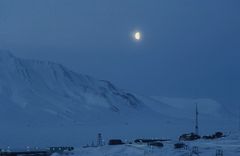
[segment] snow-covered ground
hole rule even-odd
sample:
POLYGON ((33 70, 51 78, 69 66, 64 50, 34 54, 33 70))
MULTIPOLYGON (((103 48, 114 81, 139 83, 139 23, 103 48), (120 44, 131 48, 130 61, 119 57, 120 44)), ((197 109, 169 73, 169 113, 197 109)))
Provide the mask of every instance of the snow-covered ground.
MULTIPOLYGON (((174 144, 178 141, 172 141, 166 142, 164 143, 164 147, 161 148, 148 146, 146 145, 133 144, 119 145, 108 145, 100 147, 78 148, 74 150, 73 155, 76 156, 83 156, 81 155, 88 156, 192 156, 196 155, 203 156, 222 156, 220 155, 216 155, 217 152, 223 152, 223 156, 239 156, 240 154, 240 140, 239 133, 237 134, 230 134, 230 136, 224 138, 213 140, 201 140, 189 142, 183 142, 189 147, 185 149, 174 149, 174 144), (197 147, 197 150, 193 150, 196 149, 197 147)), ((57 155, 59 154, 55 154, 53 155, 57 155)))

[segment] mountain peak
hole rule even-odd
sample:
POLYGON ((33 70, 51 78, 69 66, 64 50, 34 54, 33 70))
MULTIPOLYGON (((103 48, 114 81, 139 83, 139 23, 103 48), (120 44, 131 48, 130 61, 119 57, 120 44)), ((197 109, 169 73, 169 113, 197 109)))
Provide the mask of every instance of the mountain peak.
POLYGON ((16 110, 16 114, 24 112, 21 116, 25 117, 27 120, 36 114, 46 114, 38 116, 48 116, 53 119, 55 118, 59 119, 62 118, 73 121, 91 120, 94 121, 102 116, 102 120, 108 120, 110 119, 105 117, 105 114, 113 114, 117 116, 117 114, 132 114, 141 110, 142 102, 132 94, 121 90, 116 87, 110 82, 97 80, 89 76, 83 75, 70 70, 62 65, 53 63, 48 61, 43 61, 23 59, 16 57, 8 51, 0 50, 0 67, 1 71, 0 76, 0 106, 6 110, 0 116, 10 114, 12 109, 16 110), (28 116, 30 112, 32 113, 31 117, 28 116), (3 105, 7 103, 9 105, 3 105), (11 106, 12 108, 7 108, 11 106))

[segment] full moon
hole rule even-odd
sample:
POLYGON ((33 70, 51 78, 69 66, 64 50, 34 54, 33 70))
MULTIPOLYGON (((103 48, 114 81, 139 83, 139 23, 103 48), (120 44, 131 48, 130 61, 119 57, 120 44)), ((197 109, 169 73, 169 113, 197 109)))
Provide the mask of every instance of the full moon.
POLYGON ((136 32, 134 36, 136 40, 140 40, 141 38, 141 33, 140 32, 136 32))

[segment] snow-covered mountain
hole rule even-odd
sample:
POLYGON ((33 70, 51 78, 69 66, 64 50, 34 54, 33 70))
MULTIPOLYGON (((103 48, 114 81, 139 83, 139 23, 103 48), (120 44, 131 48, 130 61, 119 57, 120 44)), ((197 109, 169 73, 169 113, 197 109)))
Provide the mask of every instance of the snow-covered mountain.
MULTIPOLYGON (((30 60, 19 58, 6 51, 0 51, 0 121, 2 126, 0 132, 0 145, 10 144, 14 142, 16 145, 29 143, 37 145, 41 144, 66 143, 76 144, 83 143, 90 138, 91 135, 102 132, 109 137, 119 138, 123 136, 127 138, 141 136, 151 137, 156 136, 176 136, 184 132, 193 131, 194 123, 194 101, 142 96, 127 92, 115 86, 110 81, 97 80, 89 76, 76 73, 59 64, 45 61, 30 60)), ((200 113, 204 114, 205 117, 200 117, 201 130, 212 130, 218 128, 223 124, 228 128, 228 121, 223 121, 224 112, 220 104, 210 100, 198 100, 200 113)))
MULTIPOLYGON (((171 107, 172 111, 173 110, 175 109, 184 113, 179 114, 175 114, 179 117, 182 116, 191 116, 195 113, 196 105, 198 108, 199 113, 204 116, 209 116, 219 118, 229 115, 224 109, 224 108, 221 104, 216 101, 212 99, 202 98, 195 98, 197 99, 189 98, 176 98, 170 97, 172 98, 167 97, 153 96, 151 98, 159 102, 159 103, 163 103, 171 107)), ((161 110, 157 104, 155 102, 155 105, 151 105, 152 108, 155 108, 155 110, 159 111, 161 110)))
POLYGON ((129 115, 129 113, 136 113, 140 111, 144 108, 143 102, 137 98, 132 94, 117 88, 110 81, 97 80, 89 76, 76 73, 59 64, 48 62, 22 59, 14 56, 9 52, 5 51, 0 51, 0 101, 1 109, 1 116, 8 116, 8 121, 20 119, 24 121, 33 120, 40 121, 51 120, 55 121, 56 119, 67 120, 75 122, 87 121, 89 122, 111 116, 114 118, 114 115, 119 114, 129 115))

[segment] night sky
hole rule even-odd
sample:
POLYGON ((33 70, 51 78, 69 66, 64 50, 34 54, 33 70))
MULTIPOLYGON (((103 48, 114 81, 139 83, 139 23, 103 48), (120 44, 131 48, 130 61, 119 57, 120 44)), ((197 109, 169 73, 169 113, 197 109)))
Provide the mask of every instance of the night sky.
POLYGON ((234 0, 113 0, 0 0, 0 49, 8 49, 17 56, 52 61, 61 63, 77 72, 90 75, 98 79, 110 80, 119 87, 140 94, 173 97, 202 98, 211 98, 227 105, 239 105, 240 99, 240 0, 234 0), (139 30, 143 37, 141 41, 136 42, 132 37, 132 33, 139 30))

